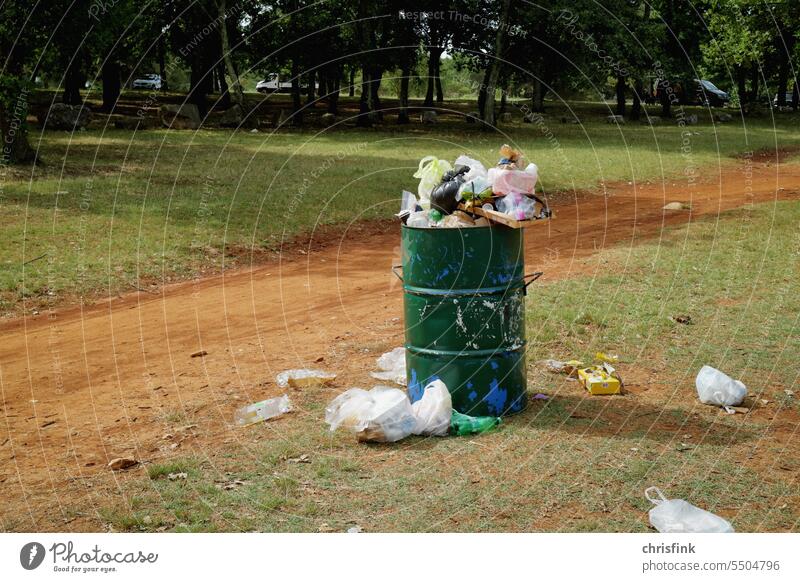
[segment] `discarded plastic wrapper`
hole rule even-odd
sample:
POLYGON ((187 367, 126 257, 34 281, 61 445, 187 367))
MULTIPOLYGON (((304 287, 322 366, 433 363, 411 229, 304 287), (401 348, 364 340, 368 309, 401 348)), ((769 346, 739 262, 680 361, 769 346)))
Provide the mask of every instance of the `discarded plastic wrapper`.
POLYGON ((548 359, 541 362, 547 370, 553 373, 566 374, 568 377, 577 378, 579 368, 584 367, 584 362, 576 360, 571 360, 564 362, 558 360, 548 359))
POLYGON ((426 156, 420 160, 419 166, 417 172, 412 176, 421 179, 418 188, 419 205, 425 210, 430 209, 431 198, 431 193, 436 186, 440 183, 444 174, 453 168, 448 161, 438 159, 434 156, 426 156))
POLYGON ((525 170, 518 170, 498 168, 491 168, 488 172, 488 178, 492 185, 493 191, 496 194, 506 195, 512 193, 534 194, 538 176, 538 167, 534 164, 529 164, 525 170))
POLYGON ((276 381, 279 387, 284 388, 289 387, 298 388, 326 384, 332 381, 336 378, 336 374, 314 369, 295 369, 286 371, 279 373, 276 377, 276 381))
POLYGON ((497 210, 512 217, 513 218, 520 221, 534 219, 536 212, 536 202, 532 199, 518 192, 512 192, 497 201, 497 210))
POLYGON ((406 218, 416 211, 417 205, 417 197, 412 193, 405 190, 402 192, 401 207, 397 215, 402 220, 406 218))
POLYGON ((413 434, 428 436, 447 436, 451 424, 452 408, 452 398, 444 382, 436 379, 425 387, 421 398, 412 404, 412 409, 417 421, 413 434))
POLYGON ((487 179, 487 171, 484 165, 479 161, 462 154, 455 160, 454 167, 458 168, 461 166, 467 166, 469 170, 464 176, 465 183, 479 178, 487 179))
POLYGON ((330 403, 325 412, 325 420, 333 431, 342 426, 355 433, 360 441, 385 442, 396 442, 412 434, 418 425, 408 396, 400 389, 383 386, 377 386, 368 391, 358 388, 351 389, 341 394, 330 403))
POLYGON ((291 411, 291 404, 288 395, 284 394, 283 396, 266 400, 240 408, 236 411, 234 421, 239 426, 245 426, 274 418, 291 411))
POLYGON ((610 355, 603 352, 597 352, 594 359, 600 362, 605 362, 610 364, 614 364, 619 362, 619 355, 614 354, 610 355))
POLYGON ((465 213, 460 211, 458 211, 453 214, 447 216, 442 220, 441 227, 448 228, 467 228, 476 226, 476 222, 472 217, 465 213))
POLYGON ((651 525, 661 533, 733 533, 734 529, 728 521, 712 513, 697 507, 681 499, 667 499, 657 487, 651 487, 645 490, 645 497, 656 506, 649 510, 649 517, 651 525))
POLYGON ((620 392, 621 382, 613 367, 606 363, 603 364, 578 370, 578 378, 582 385, 593 395, 602 395, 617 394, 620 392))
POLYGON ((453 410, 450 423, 450 433, 455 435, 462 436, 466 435, 484 433, 499 425, 502 420, 498 417, 475 417, 460 413, 453 410))
POLYGON ((747 393, 746 387, 742 382, 733 379, 722 372, 708 365, 704 365, 699 372, 696 378, 696 386, 699 399, 702 403, 726 407, 737 406, 742 403, 747 393))
POLYGON ((390 381, 400 385, 405 386, 407 382, 406 374, 405 351, 405 347, 398 347, 389 352, 382 354, 376 361, 377 365, 381 371, 379 372, 372 372, 371 376, 376 379, 386 381, 390 381))

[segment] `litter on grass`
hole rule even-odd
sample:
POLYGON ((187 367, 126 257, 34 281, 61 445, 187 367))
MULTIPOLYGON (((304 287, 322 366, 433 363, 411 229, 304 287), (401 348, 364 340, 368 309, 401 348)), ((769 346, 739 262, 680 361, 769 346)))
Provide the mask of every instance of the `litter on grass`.
POLYGON ((667 499, 658 487, 649 487, 645 492, 645 497, 655 506, 648 511, 651 525, 661 533, 730 533, 734 532, 732 525, 726 520, 712 513, 697 507, 682 499, 667 499))
POLYGON ((284 388, 290 387, 295 388, 300 388, 330 383, 336 378, 336 374, 314 369, 294 369, 281 372, 276 377, 276 381, 279 387, 284 388))
POLYGON ((724 407, 728 412, 728 408, 740 405, 747 393, 746 387, 742 382, 732 379, 724 373, 708 365, 704 365, 700 370, 696 378, 696 386, 699 399, 702 403, 724 407))
POLYGON ((407 385, 405 355, 405 348, 399 347, 389 352, 385 353, 378 358, 376 362, 378 367, 382 371, 370 373, 372 377, 379 380, 393 382, 403 386, 407 385))
POLYGON ((288 395, 284 394, 283 396, 262 401, 241 408, 236 411, 234 420, 236 425, 241 426, 246 426, 278 417, 292 410, 291 404, 288 395))
POLYGON ((368 391, 358 388, 350 389, 336 397, 325 410, 325 420, 332 432, 342 427, 354 433, 360 442, 395 442, 412 435, 428 436, 465 435, 485 432, 500 424, 500 417, 472 417, 453 410, 451 396, 445 384, 439 379, 426 386, 421 399, 412 405, 406 393, 396 388, 377 386, 368 391))

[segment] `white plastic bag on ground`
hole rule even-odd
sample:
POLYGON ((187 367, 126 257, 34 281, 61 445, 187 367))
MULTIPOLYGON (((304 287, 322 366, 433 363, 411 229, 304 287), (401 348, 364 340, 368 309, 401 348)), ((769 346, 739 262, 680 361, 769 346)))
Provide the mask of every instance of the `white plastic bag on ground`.
POLYGON ((697 507, 681 499, 667 499, 657 487, 651 487, 645 490, 645 497, 656 506, 649 510, 650 523, 661 533, 731 533, 735 530, 728 521, 712 513, 697 507))
POLYGON ((398 389, 384 386, 376 386, 368 392, 357 388, 349 390, 335 398, 326 409, 325 420, 334 432, 340 425, 357 434, 359 441, 388 442, 398 441, 412 434, 418 424, 406 393, 398 389))
POLYGON ((393 382, 404 386, 407 384, 405 359, 405 347, 398 347, 389 352, 385 353, 378 358, 376 362, 381 371, 379 372, 372 372, 371 376, 376 379, 380 380, 393 382))
POLYGON ((295 369, 286 371, 279 373, 276 377, 276 381, 279 387, 284 388, 290 386, 296 388, 325 384, 332 381, 336 378, 336 374, 326 372, 321 370, 309 369, 295 369))
POLYGON ((236 410, 234 418, 235 424, 239 426, 244 426, 268 420, 282 415, 292 410, 291 403, 287 395, 285 394, 280 397, 266 400, 243 407, 236 410))
POLYGON ((411 405, 417 422, 414 434, 429 436, 447 436, 449 430, 452 413, 452 398, 445 384, 440 380, 436 380, 425 386, 422 398, 411 405))
POLYGON ((700 370, 696 378, 696 386, 699 398, 702 403, 726 407, 737 406, 741 404, 747 393, 746 386, 738 380, 734 380, 722 372, 708 365, 704 365, 700 370))

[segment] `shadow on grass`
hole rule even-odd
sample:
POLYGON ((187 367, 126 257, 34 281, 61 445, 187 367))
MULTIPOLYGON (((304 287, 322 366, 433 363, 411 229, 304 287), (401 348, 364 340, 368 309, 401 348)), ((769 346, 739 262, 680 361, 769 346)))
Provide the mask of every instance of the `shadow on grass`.
POLYGON ((584 436, 610 437, 663 442, 675 441, 678 446, 687 434, 692 434, 692 442, 715 446, 726 446, 738 444, 751 440, 756 436, 752 428, 730 423, 721 415, 714 417, 676 407, 662 407, 637 399, 634 394, 586 397, 570 394, 553 396, 549 401, 534 401, 520 414, 507 420, 508 424, 529 426, 535 429, 558 431, 584 436))

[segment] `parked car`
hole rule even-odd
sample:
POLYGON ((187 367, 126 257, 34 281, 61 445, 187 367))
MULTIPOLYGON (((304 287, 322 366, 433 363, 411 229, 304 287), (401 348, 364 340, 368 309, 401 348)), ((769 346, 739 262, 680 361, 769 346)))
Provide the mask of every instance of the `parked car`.
POLYGON ((725 106, 730 100, 730 95, 716 87, 711 81, 705 80, 695 79, 697 100, 702 104, 717 107, 725 106))
POLYGON ((263 80, 258 82, 255 90, 261 93, 284 92, 290 92, 292 88, 291 82, 281 81, 280 77, 278 73, 271 73, 263 80))
POLYGON ((147 74, 134 80, 132 84, 133 89, 141 89, 160 90, 162 87, 162 81, 160 75, 156 74, 147 74))
MULTIPOLYGON (((793 95, 792 91, 788 91, 786 92, 785 93, 785 104, 788 106, 792 105, 793 95)), ((773 107, 778 107, 778 100, 779 94, 776 94, 773 100, 773 107)))
MULTIPOLYGON (((711 81, 700 79, 694 79, 692 80, 679 80, 672 82, 671 87, 677 102, 683 105, 708 105, 716 107, 726 106, 730 99, 729 94, 716 87, 711 81)), ((654 84, 656 88, 655 93, 644 100, 649 103, 655 103, 660 101, 662 94, 665 89, 659 80, 656 80, 654 84)))

